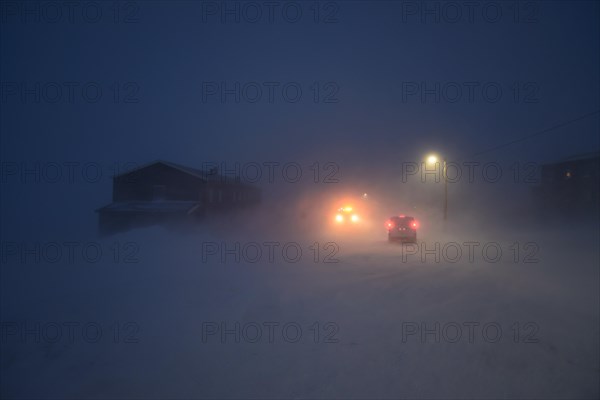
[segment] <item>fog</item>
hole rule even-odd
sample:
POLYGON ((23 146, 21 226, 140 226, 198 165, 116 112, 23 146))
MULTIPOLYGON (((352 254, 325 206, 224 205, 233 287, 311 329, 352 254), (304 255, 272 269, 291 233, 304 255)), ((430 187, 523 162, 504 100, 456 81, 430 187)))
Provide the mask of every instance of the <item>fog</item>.
MULTIPOLYGON (((344 189, 304 190, 294 185, 271 196, 266 192, 260 206, 230 215, 212 217, 200 224, 176 224, 135 229, 104 238, 89 230, 73 231, 59 227, 31 232, 13 244, 30 249, 13 251, 3 242, 2 300, 3 330, 2 389, 7 397, 141 397, 146 398, 229 397, 444 397, 479 398, 484 396, 566 398, 593 396, 597 389, 598 337, 598 222, 576 221, 555 226, 513 212, 509 222, 489 217, 489 207, 508 213, 513 209, 499 199, 479 208, 450 202, 448 222, 443 222, 439 203, 411 208, 410 197, 388 188, 387 180, 370 180, 367 200, 344 189), (386 218, 402 213, 414 215, 420 223, 417 244, 387 243, 386 218), (339 206, 351 203, 369 222, 348 232, 335 225, 332 218, 339 206), (493 244, 489 255, 481 250, 493 244)), ((73 211, 53 216, 67 220, 73 211)))
POLYGON ((0 397, 8 399, 213 398, 440 398, 599 398, 600 370, 600 242, 598 188, 599 54, 598 3, 584 2, 479 3, 472 4, 429 2, 284 2, 269 21, 269 2, 107 2, 93 15, 94 4, 80 3, 74 13, 51 17, 54 3, 45 2, 1 3, 0 156, 0 397), (392 221, 411 216, 408 231, 392 221), (261 12, 258 21, 251 20, 256 6, 261 12), (259 201, 248 199, 259 189, 259 201), (455 6, 462 18, 453 20, 455 6))

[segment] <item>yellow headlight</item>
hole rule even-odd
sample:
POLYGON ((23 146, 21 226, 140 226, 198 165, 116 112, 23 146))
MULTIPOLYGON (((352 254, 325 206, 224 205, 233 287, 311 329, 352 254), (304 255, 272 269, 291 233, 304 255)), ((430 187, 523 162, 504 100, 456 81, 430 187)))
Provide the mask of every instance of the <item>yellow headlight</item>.
POLYGON ((339 214, 337 215, 336 216, 336 221, 341 222, 343 221, 343 216, 339 214))
POLYGON ((352 222, 357 222, 359 219, 357 215, 352 215, 351 218, 352 222))

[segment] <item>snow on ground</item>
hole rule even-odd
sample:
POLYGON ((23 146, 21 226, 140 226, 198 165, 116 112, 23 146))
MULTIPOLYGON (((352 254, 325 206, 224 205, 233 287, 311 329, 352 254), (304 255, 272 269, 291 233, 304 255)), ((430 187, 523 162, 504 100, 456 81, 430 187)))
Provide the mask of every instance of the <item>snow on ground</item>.
MULTIPOLYGON (((518 232, 462 229, 424 230, 416 246, 467 242, 498 243, 504 252, 499 262, 489 262, 476 250, 473 263, 465 255, 457 262, 421 258, 410 245, 389 244, 381 231, 336 236, 330 230, 322 233, 245 229, 227 225, 209 230, 181 231, 158 228, 140 229, 106 238, 64 237, 64 241, 97 242, 103 252, 100 262, 87 262, 77 251, 72 262, 63 255, 55 264, 48 253, 38 262, 30 257, 24 264, 14 254, 2 263, 2 325, 1 394, 3 398, 517 398, 595 398, 599 397, 598 229, 545 230, 524 228, 518 232), (270 262, 266 253, 256 263, 250 246, 237 263, 234 252, 223 256, 208 249, 271 241, 280 243, 270 262), (282 257, 281 246, 291 241, 302 249, 301 261, 293 262, 282 257), (337 262, 324 262, 324 257, 334 251, 337 262), (533 253, 535 262, 525 264, 524 257, 533 253), (520 247, 518 257, 511 248, 516 241, 520 247), (530 241, 539 247, 522 249, 530 241), (339 247, 325 248, 331 240, 339 247), (503 331, 495 342, 497 326, 503 331), (423 328, 433 331, 422 337, 423 328)), ((63 240, 38 238, 42 242, 63 240)))

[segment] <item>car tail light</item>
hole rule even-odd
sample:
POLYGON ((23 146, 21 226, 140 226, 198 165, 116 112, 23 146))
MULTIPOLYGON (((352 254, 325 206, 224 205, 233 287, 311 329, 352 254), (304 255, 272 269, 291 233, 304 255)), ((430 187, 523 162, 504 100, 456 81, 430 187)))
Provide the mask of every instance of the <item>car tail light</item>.
POLYGON ((418 225, 418 222, 417 221, 413 221, 411 225, 412 229, 417 229, 418 225))

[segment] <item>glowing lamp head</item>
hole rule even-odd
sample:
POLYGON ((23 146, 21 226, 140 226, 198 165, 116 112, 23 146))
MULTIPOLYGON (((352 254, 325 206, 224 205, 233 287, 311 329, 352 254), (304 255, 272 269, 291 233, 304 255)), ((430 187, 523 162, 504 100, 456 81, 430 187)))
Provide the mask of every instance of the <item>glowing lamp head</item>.
POLYGON ((428 164, 434 164, 438 162, 438 157, 434 155, 429 155, 426 160, 428 164))

